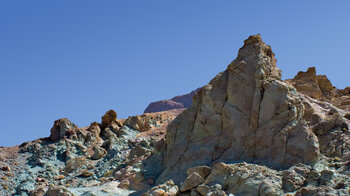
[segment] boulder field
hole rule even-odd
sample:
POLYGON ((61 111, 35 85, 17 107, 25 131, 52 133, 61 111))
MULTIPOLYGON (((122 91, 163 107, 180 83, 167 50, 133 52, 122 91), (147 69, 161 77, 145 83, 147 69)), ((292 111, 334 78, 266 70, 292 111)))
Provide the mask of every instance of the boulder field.
POLYGON ((94 122, 88 127, 79 127, 66 118, 55 120, 49 137, 27 142, 18 146, 0 148, 0 195, 64 196, 77 195, 122 195, 167 196, 183 195, 200 196, 256 196, 293 195, 300 196, 323 195, 350 195, 350 88, 338 89, 323 75, 317 75, 314 67, 309 68, 306 72, 299 72, 293 79, 281 80, 281 70, 275 65, 277 61, 270 46, 264 43, 259 35, 252 35, 245 41, 236 58, 228 65, 227 69, 220 73, 205 86, 186 95, 174 97, 170 100, 152 103, 144 114, 120 120, 114 110, 107 111, 102 117, 100 122, 94 122))

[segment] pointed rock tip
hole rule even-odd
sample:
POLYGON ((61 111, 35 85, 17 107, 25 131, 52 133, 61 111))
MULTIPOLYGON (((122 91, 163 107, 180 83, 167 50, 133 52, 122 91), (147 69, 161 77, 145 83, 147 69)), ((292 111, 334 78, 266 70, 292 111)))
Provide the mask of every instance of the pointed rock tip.
POLYGON ((245 40, 244 43, 243 47, 240 48, 238 56, 251 55, 252 53, 250 50, 250 48, 255 48, 255 52, 252 52, 255 53, 263 53, 271 58, 273 66, 276 66, 276 62, 277 62, 276 58, 274 57, 275 55, 272 50, 271 46, 264 43, 262 39, 260 34, 255 34, 257 35, 252 35, 248 37, 249 38, 245 40), (245 50, 249 50, 248 52, 242 52, 245 50), (250 45, 254 45, 253 47, 249 47, 247 46, 252 46, 250 45), (257 46, 259 47, 254 47, 257 46))
POLYGON ((264 44, 264 42, 263 42, 260 34, 255 34, 257 35, 250 35, 244 42, 244 46, 256 43, 259 43, 264 44))

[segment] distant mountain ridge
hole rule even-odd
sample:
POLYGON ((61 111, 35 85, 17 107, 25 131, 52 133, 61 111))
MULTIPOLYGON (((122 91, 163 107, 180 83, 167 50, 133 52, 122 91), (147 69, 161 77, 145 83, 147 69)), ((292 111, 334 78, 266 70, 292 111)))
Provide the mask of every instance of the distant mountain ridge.
POLYGON ((192 103, 192 99, 195 94, 201 89, 199 88, 197 88, 197 89, 190 92, 190 93, 178 96, 176 96, 170 99, 166 100, 162 100, 150 103, 145 110, 144 113, 151 113, 165 111, 175 109, 179 109, 186 108, 190 107, 192 103))

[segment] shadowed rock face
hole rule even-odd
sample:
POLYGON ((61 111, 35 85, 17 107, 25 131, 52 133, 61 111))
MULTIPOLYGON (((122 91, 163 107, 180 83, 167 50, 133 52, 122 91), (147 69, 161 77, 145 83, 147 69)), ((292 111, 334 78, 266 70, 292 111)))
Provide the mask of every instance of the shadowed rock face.
POLYGON ((319 154, 318 139, 306 124, 303 118, 304 107, 295 88, 287 83, 281 80, 280 70, 276 67, 276 60, 270 46, 266 45, 261 39, 260 35, 254 35, 245 40, 244 45, 239 51, 237 58, 231 63, 225 71, 219 74, 207 85, 202 88, 194 98, 193 105, 182 113, 169 125, 166 140, 167 145, 165 161, 166 166, 158 181, 163 181, 168 178, 172 178, 176 182, 184 178, 186 169, 198 165, 208 165, 212 163, 221 161, 226 163, 244 161, 252 162, 278 168, 285 168, 297 163, 315 163, 318 159, 319 154))
POLYGON ((198 89, 194 90, 191 92, 187 94, 179 96, 174 97, 171 99, 167 100, 163 100, 150 103, 146 109, 145 109, 144 113, 151 113, 165 111, 174 109, 178 109, 187 108, 191 106, 193 97, 200 89, 199 87, 198 89))

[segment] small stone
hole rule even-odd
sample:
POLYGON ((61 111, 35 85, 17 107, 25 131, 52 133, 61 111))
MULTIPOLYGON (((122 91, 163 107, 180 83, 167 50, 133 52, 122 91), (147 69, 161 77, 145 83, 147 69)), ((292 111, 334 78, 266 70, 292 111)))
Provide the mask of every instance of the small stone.
POLYGON ((11 168, 8 166, 4 166, 0 168, 2 169, 0 170, 5 171, 11 171, 11 168))
POLYGON ((67 188, 63 187, 51 187, 45 194, 44 196, 74 196, 74 194, 70 192, 67 188))
POLYGON ((350 120, 350 113, 347 113, 343 116, 347 119, 350 120))
POLYGON ((57 176, 53 179, 57 180, 61 180, 65 178, 64 175, 60 175, 58 176, 57 176))
POLYGON ((93 176, 94 174, 89 171, 85 170, 83 170, 79 176, 79 177, 86 178, 93 176))
POLYGON ((334 173, 332 171, 328 170, 323 170, 321 173, 321 175, 320 179, 321 183, 325 183, 324 184, 332 182, 333 177, 334 173))
POLYGON ((103 148, 97 146, 93 146, 92 151, 93 149, 93 154, 91 158, 91 159, 96 160, 103 158, 107 153, 107 151, 103 148))
POLYGON ((180 191, 183 192, 191 189, 204 182, 204 179, 197 173, 195 172, 193 173, 187 177, 185 181, 182 184, 180 188, 180 191))
POLYGON ((126 179, 122 181, 118 186, 120 188, 124 189, 128 189, 128 188, 130 185, 130 181, 126 179))
POLYGON ((153 178, 148 178, 150 179, 147 179, 148 184, 150 185, 154 185, 155 181, 153 178))
POLYGON ((152 193, 153 196, 163 196, 165 193, 165 191, 161 189, 156 189, 158 190, 154 190, 152 193))
POLYGON ((211 172, 211 168, 207 166, 196 166, 198 167, 194 167, 187 170, 187 174, 190 175, 195 172, 199 174, 202 178, 206 178, 210 173, 211 172))
POLYGON ((209 191, 210 188, 206 185, 200 184, 202 185, 198 185, 197 190, 201 195, 206 195, 209 191))
POLYGON ((39 182, 45 182, 47 180, 43 178, 37 178, 36 181, 39 182))

